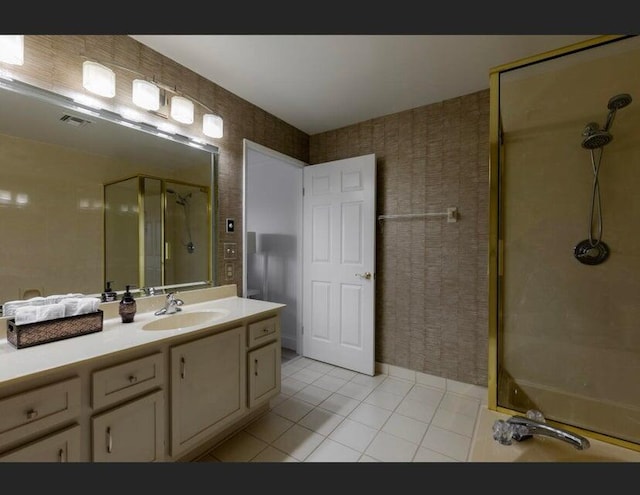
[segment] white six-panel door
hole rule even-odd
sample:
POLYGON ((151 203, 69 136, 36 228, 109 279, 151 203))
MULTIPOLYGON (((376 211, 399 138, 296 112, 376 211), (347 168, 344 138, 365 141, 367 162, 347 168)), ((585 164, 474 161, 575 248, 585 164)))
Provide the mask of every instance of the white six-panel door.
POLYGON ((373 376, 375 369, 374 331, 375 315, 375 227, 376 177, 375 154, 361 156, 304 167, 303 278, 303 355, 307 357, 373 376))

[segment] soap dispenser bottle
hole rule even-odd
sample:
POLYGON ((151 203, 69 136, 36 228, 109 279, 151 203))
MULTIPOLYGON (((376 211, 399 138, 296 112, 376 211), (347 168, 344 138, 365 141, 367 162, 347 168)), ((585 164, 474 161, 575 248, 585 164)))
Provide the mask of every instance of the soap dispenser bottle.
POLYGON ((112 281, 107 281, 106 283, 106 287, 103 293, 102 294, 102 302, 112 302, 117 300, 117 294, 111 287, 111 285, 112 281))
POLYGON ((132 295, 130 291, 130 285, 126 285, 126 290, 119 304, 119 313, 122 319, 122 323, 128 323, 133 322, 134 318, 137 308, 136 302, 132 295))

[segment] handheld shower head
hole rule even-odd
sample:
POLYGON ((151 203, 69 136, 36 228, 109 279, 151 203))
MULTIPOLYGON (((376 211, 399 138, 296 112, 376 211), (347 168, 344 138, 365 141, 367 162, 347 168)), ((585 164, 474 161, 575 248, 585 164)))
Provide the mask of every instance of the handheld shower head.
POLYGON ((600 127, 596 122, 588 123, 582 133, 584 137, 582 143, 582 147, 586 149, 592 150, 600 148, 608 144, 612 141, 613 137, 608 131, 600 129, 600 127))
POLYGON ((609 111, 606 122, 604 127, 604 131, 608 131, 611 127, 617 111, 618 110, 627 106, 632 102, 632 97, 626 93, 616 95, 609 99, 607 107, 608 107, 609 111))

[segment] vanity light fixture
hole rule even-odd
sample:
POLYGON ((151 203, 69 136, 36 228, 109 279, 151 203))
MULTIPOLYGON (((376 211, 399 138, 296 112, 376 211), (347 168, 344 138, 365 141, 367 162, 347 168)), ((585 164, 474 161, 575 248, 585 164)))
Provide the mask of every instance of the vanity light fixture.
POLYGON ((152 83, 142 79, 134 79, 132 85, 132 102, 136 105, 147 110, 156 111, 160 108, 160 88, 152 83))
POLYGON ((3 62, 14 65, 23 65, 24 61, 24 35, 0 35, 0 61, 3 62))
POLYGON ((177 121, 186 124, 192 124, 194 120, 194 106, 193 102, 186 98, 181 96, 172 96, 171 100, 170 117, 177 121))
POLYGON ((220 116, 212 114, 204 114, 203 119, 203 126, 202 128, 203 134, 213 138, 221 138, 223 135, 223 120, 220 116))
POLYGON ((111 98, 115 96, 115 73, 107 67, 92 61, 85 61, 83 64, 83 86, 85 89, 101 96, 111 98))

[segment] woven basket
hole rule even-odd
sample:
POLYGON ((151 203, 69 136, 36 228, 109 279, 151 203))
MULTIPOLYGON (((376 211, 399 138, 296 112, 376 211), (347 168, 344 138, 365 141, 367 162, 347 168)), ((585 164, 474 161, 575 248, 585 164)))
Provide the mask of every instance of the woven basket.
POLYGON ((7 329, 7 341, 15 347, 19 349, 36 345, 102 331, 103 327, 103 310, 98 310, 95 312, 20 325, 15 325, 15 319, 9 319, 7 329))

